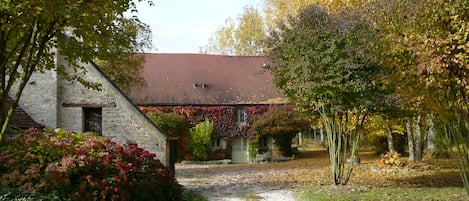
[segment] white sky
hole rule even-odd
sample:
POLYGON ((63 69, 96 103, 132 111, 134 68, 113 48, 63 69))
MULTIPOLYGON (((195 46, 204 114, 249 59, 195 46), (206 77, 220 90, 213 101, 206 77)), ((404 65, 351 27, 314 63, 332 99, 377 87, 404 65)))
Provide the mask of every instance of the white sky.
POLYGON ((258 8, 262 0, 153 0, 155 6, 148 6, 148 3, 144 2, 138 4, 138 16, 141 21, 149 25, 152 31, 153 37, 153 49, 149 52, 164 53, 199 53, 199 48, 208 44, 208 40, 217 29, 225 24, 226 18, 230 17, 236 19, 242 13, 243 9, 246 5, 251 5, 258 8))

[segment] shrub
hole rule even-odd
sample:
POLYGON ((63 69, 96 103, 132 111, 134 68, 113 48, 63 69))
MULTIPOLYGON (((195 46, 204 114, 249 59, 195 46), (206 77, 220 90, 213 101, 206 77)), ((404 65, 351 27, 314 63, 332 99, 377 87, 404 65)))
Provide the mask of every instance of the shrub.
POLYGON ((283 156, 291 156, 292 152, 291 145, 292 140, 298 132, 306 130, 310 125, 309 121, 302 115, 298 112, 288 107, 284 107, 282 108, 274 108, 259 116, 254 120, 253 127, 255 133, 259 136, 267 135, 271 135, 275 140, 275 144, 283 156))
POLYGON ((190 129, 190 135, 188 143, 188 148, 190 149, 196 160, 206 160, 211 150, 211 136, 213 129, 213 124, 214 123, 207 119, 205 121, 198 124, 194 127, 190 129))
POLYGON ((8 188, 0 188, 0 201, 39 201, 37 200, 46 201, 71 201, 71 199, 67 198, 64 196, 56 192, 52 192, 44 194, 40 194, 33 191, 29 191, 23 188, 12 188, 6 187, 8 188))
POLYGON ((447 136, 446 135, 444 131, 439 131, 441 132, 436 132, 435 139, 434 138, 435 148, 434 153, 432 153, 432 157, 439 158, 448 158, 452 156, 452 149, 454 145, 451 141, 451 137, 447 136))
POLYGON ((207 199, 200 194, 198 194, 189 190, 185 189, 183 191, 183 200, 186 201, 207 201, 207 199))
POLYGON ((5 140, 0 149, 0 186, 21 187, 41 193, 52 192, 56 191, 62 195, 66 195, 75 200, 180 200, 182 195, 181 187, 177 183, 172 172, 169 167, 165 167, 159 160, 155 159, 155 155, 140 148, 135 144, 130 144, 122 146, 108 139, 88 133, 78 133, 68 132, 60 129, 55 132, 42 132, 32 129, 5 140))
POLYGON ((187 147, 187 136, 189 133, 189 129, 190 125, 188 121, 182 116, 174 113, 170 113, 160 112, 148 112, 147 114, 154 124, 163 131, 172 137, 178 137, 177 142, 177 157, 182 159, 185 154, 187 147))

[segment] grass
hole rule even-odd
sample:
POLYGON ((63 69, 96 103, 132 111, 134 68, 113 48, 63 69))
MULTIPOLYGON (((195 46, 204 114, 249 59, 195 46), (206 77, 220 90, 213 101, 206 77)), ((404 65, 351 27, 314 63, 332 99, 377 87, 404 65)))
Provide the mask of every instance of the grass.
POLYGON ((424 187, 414 188, 390 186, 386 187, 378 187, 356 186, 349 185, 347 186, 331 186, 307 185, 296 190, 297 201, 323 201, 332 200, 336 201, 363 200, 372 201, 395 200, 449 200, 453 201, 464 200, 468 200, 467 195, 463 187, 445 187, 441 188, 429 187, 424 187))
POLYGON ((207 201, 207 199, 201 195, 191 191, 187 189, 183 189, 183 201, 207 201))
POLYGON ((257 195, 253 193, 246 193, 243 197, 244 200, 249 201, 257 201, 262 200, 262 197, 257 195))

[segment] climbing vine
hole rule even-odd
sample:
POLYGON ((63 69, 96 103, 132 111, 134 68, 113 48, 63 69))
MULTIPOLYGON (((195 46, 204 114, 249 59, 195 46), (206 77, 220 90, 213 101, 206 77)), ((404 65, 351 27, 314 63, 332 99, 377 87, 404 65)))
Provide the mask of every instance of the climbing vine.
POLYGON ((252 105, 243 107, 246 113, 246 124, 240 125, 236 125, 235 119, 236 109, 240 106, 141 106, 139 109, 145 113, 158 112, 173 113, 184 116, 189 121, 192 126, 204 121, 207 118, 213 121, 213 136, 226 138, 243 137, 249 139, 255 139, 256 137, 251 127, 254 117, 267 111, 272 106, 266 105, 252 105))

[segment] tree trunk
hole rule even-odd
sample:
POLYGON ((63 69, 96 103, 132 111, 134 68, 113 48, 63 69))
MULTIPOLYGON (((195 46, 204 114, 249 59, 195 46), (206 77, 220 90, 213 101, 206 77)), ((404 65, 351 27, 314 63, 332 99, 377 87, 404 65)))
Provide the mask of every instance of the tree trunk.
POLYGON ((412 128, 411 127, 411 123, 409 119, 407 119, 405 124, 408 140, 408 147, 409 157, 409 161, 414 161, 415 155, 414 143, 413 136, 412 128))
POLYGON ((423 149, 424 135, 422 135, 420 124, 421 122, 421 115, 419 115, 411 119, 407 119, 406 124, 406 128, 408 139, 409 157, 409 161, 414 162, 421 162, 423 157, 423 149))
POLYGON ((434 114, 429 114, 427 117, 428 130, 427 137, 427 147, 429 154, 433 154, 435 151, 435 146, 434 142, 435 134, 435 128, 433 120, 434 120, 435 116, 434 114))
POLYGON ((321 127, 320 130, 320 144, 323 145, 325 144, 325 140, 324 136, 323 127, 321 127))
POLYGON ((298 138, 298 146, 297 144, 298 147, 302 146, 302 133, 300 132, 297 134, 298 138))
POLYGON ((385 120, 387 121, 386 128, 387 140, 388 144, 388 148, 389 152, 395 152, 393 137, 392 132, 391 126, 388 121, 389 120, 385 120))
POLYGON ((412 123, 413 136, 414 142, 415 153, 414 162, 421 162, 423 157, 423 154, 424 136, 421 131, 421 125, 420 127, 421 119, 421 115, 418 115, 414 120, 412 123))

